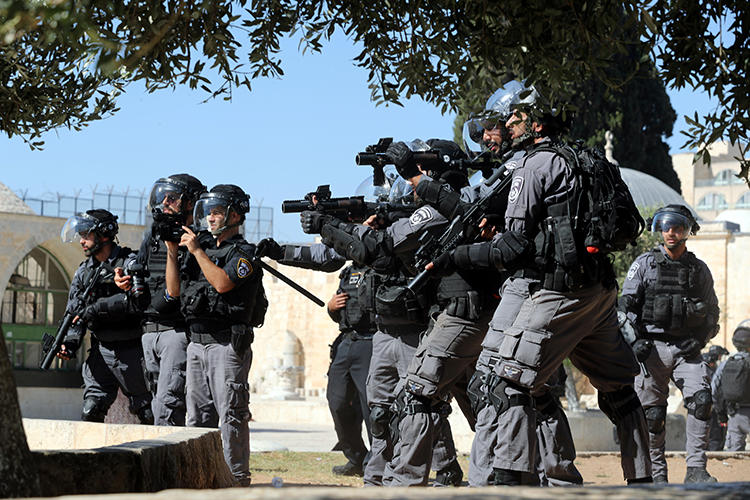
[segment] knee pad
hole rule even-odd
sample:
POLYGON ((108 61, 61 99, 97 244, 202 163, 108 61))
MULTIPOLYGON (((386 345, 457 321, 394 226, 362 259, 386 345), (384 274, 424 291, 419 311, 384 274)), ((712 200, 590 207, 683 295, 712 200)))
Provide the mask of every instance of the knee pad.
POLYGON ((599 407, 616 426, 625 416, 642 408, 640 401, 632 386, 626 386, 616 391, 608 392, 599 392, 598 397, 599 407))
POLYGON ((692 397, 685 398, 684 403, 688 413, 692 415, 697 419, 703 421, 708 421, 710 418, 712 407, 712 400, 711 391, 708 389, 701 389, 695 393, 692 397))
POLYGON ((528 393, 528 389, 513 386, 510 382, 491 373, 488 382, 488 397, 489 401, 494 407, 498 416, 506 411, 513 406, 524 406, 533 407, 533 402, 532 398, 528 393), (516 394, 509 397, 506 393, 506 388, 512 386, 525 393, 521 394, 516 394))
POLYGON ((94 398, 86 398, 83 403, 82 410, 82 420, 90 422, 104 422, 107 410, 101 400, 94 398))
POLYGON ((649 432, 655 434, 659 434, 665 429, 667 410, 667 406, 652 406, 650 407, 645 407, 644 410, 649 432))
POLYGON ((380 406, 374 406, 370 411, 371 430, 373 437, 380 439, 385 439, 387 436, 389 425, 392 415, 390 409, 380 406))

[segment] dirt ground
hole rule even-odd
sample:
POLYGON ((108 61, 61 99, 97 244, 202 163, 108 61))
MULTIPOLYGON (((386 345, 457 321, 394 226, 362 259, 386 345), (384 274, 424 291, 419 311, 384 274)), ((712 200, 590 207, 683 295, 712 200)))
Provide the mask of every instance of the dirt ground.
MULTIPOLYGON (((334 476, 331 472, 331 467, 346 462, 340 453, 267 452, 251 454, 250 466, 253 478, 253 486, 270 486, 274 477, 280 477, 284 486, 339 486, 362 487, 362 478, 334 476)), ((614 454, 581 454, 576 463, 584 479, 584 485, 624 485, 619 456, 614 454)), ((707 470, 721 482, 750 481, 750 453, 745 455, 727 454, 723 456, 709 455, 707 470)), ((686 470, 684 456, 668 456, 669 479, 674 483, 682 483, 686 470)), ((468 457, 459 457, 465 473, 468 469, 468 457)))

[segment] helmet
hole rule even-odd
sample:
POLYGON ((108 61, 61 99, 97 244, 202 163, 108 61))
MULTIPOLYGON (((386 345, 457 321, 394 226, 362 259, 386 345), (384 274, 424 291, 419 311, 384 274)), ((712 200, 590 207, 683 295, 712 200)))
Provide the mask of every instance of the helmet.
POLYGON ((208 230, 215 236, 217 236, 229 228, 236 227, 242 224, 245 218, 245 214, 249 212, 249 197, 239 186, 228 184, 215 185, 209 192, 202 194, 195 204, 194 211, 194 220, 198 230, 208 230), (208 221, 208 217, 217 211, 224 215, 223 225, 212 228, 208 221), (231 213, 235 213, 240 216, 240 220, 236 223, 228 224, 231 213))
POLYGON ((81 236, 86 235, 92 232, 99 236, 113 239, 118 232, 119 228, 117 221, 118 217, 106 210, 100 209, 93 209, 70 217, 65 223, 61 231, 61 238, 64 243, 76 242, 81 236))
POLYGON ((188 174, 175 174, 168 177, 158 179, 154 184, 151 191, 147 207, 149 211, 160 210, 166 200, 170 202, 175 202, 179 200, 179 213, 186 214, 188 210, 192 209, 194 203, 202 193, 206 192, 206 186, 201 183, 198 179, 188 174))
POLYGON ((676 204, 670 204, 658 210, 648 222, 652 232, 657 232, 668 231, 670 228, 679 226, 683 227, 692 234, 697 234, 700 228, 693 214, 687 206, 676 204))
POLYGON ((746 319, 739 324, 736 328, 733 334, 732 341, 735 347, 739 350, 750 350, 750 319, 746 319))
POLYGON ((448 183, 453 189, 457 191, 468 185, 468 178, 466 166, 460 160, 467 160, 468 156, 464 152, 456 143, 452 141, 432 138, 426 141, 427 145, 430 147, 430 151, 437 152, 440 157, 438 161, 427 163, 422 165, 424 169, 429 171, 430 176, 437 180, 448 183))
POLYGON ((716 363, 722 356, 730 353, 723 347, 718 345, 712 345, 707 352, 702 354, 701 356, 705 362, 710 363, 716 363))

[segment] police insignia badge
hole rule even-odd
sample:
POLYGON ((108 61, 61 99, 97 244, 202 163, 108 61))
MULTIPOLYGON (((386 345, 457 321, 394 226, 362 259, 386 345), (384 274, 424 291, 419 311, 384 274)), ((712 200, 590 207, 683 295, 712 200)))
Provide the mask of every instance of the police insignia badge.
POLYGON ((632 266, 630 268, 627 275, 627 279, 630 280, 634 278, 640 266, 638 262, 634 262, 632 266))
POLYGON ((422 207, 418 209, 410 216, 409 221, 412 226, 417 226, 426 222, 431 221, 434 215, 432 211, 429 207, 422 207))
POLYGON ((524 179, 520 176, 513 178, 508 197, 508 203, 515 203, 519 197, 523 184, 524 179))
POLYGON ((358 284, 360 279, 361 273, 358 272, 350 274, 349 283, 351 285, 356 285, 358 284))
POLYGON ((251 274, 253 271, 252 265, 250 263, 246 258, 240 258, 237 264, 237 274, 239 278, 244 278, 251 274))

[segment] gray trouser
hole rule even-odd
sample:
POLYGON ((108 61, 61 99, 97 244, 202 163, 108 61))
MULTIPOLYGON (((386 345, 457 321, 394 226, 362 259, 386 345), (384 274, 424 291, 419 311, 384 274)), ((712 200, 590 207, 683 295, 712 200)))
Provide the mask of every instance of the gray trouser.
MULTIPOLYGON (((397 387, 401 378, 405 377, 409 364, 415 353, 419 340, 419 334, 409 334, 394 336, 379 331, 374 334, 372 342, 372 354, 367 381, 367 395, 370 408, 390 409, 395 397, 397 387)), ((391 468, 389 464, 393 457, 393 444, 388 433, 382 438, 373 436, 370 452, 370 457, 364 472, 364 483, 368 486, 382 486, 387 467, 389 477, 391 468)), ((455 458, 455 450, 447 419, 443 419, 445 424, 439 425, 443 432, 435 447, 432 460, 435 467, 440 469, 450 464, 455 458)))
POLYGON ((235 478, 240 481, 249 477, 249 429, 248 424, 250 417, 248 375, 252 360, 252 352, 250 348, 241 359, 230 344, 198 344, 190 341, 187 351, 186 392, 187 414, 187 425, 198 427, 220 427, 225 460, 235 478))
POLYGON ((746 448, 747 435, 750 434, 750 406, 743 406, 738 408, 734 414, 729 416, 727 426, 727 451, 744 451, 746 448))
MULTIPOLYGON (((667 406, 667 399, 669 395, 669 384, 670 378, 682 392, 684 399, 692 398, 698 391, 708 391, 708 399, 710 403, 710 373, 708 365, 699 357, 686 360, 678 354, 680 349, 672 344, 655 339, 653 351, 644 363, 649 372, 648 378, 642 372, 635 378, 635 389, 644 408, 667 406)), ((689 412, 686 421, 686 466, 706 468, 706 451, 708 447, 709 420, 700 420, 689 412)), ((657 433, 650 432, 650 454, 653 466, 653 474, 667 477, 668 472, 665 451, 666 427, 657 433)))
MULTIPOLYGON (((567 419, 561 408, 546 415, 538 415, 536 432, 539 451, 537 466, 540 484, 557 486, 581 484, 582 478, 574 463, 576 454, 573 439, 567 419)), ((519 278, 513 287, 506 280, 501 293, 505 306, 503 316, 494 315, 489 329, 482 344, 483 348, 476 365, 477 374, 490 374, 492 366, 501 358, 498 353, 504 336, 503 331, 510 326, 524 302, 529 296, 529 289, 533 280, 519 278)), ((489 403, 478 411, 474 442, 471 450, 468 480, 471 487, 487 486, 493 477, 494 450, 497 444, 497 415, 495 407, 489 403)))
POLYGON ((185 402, 185 377, 188 339, 184 331, 172 329, 159 332, 144 333, 141 339, 144 353, 144 365, 147 377, 152 383, 152 410, 154 417, 154 425, 173 426, 185 426, 186 411, 185 402))
POLYGON ((338 441, 335 449, 341 450, 349 462, 359 466, 364 465, 368 451, 362 439, 362 423, 364 419, 369 436, 371 431, 366 390, 366 383, 372 352, 372 337, 356 335, 350 332, 340 334, 332 346, 332 358, 328 373, 328 379, 326 395, 338 441))
MULTIPOLYGON (((557 292, 532 286, 529 290, 530 294, 518 310, 516 302, 509 305, 504 294, 495 316, 502 317, 509 307, 511 316, 517 311, 512 323, 506 330, 498 352, 502 359, 494 367, 494 372, 508 383, 503 392, 509 398, 539 394, 545 383, 557 370, 566 357, 589 378, 593 386, 599 390, 600 401, 610 401, 609 416, 617 426, 621 452, 621 463, 625 480, 651 477, 651 464, 648 452, 648 432, 644 413, 633 390, 633 381, 639 367, 632 351, 619 334, 615 310, 616 290, 597 285, 574 292, 557 292)), ((533 473, 537 462, 538 443, 536 431, 536 413, 530 405, 511 406, 496 417, 498 430, 493 463, 494 468, 533 473)), ((529 287, 523 280, 511 279, 506 288, 529 287)))
POLYGON ((84 399, 95 399, 101 412, 105 414, 116 398, 118 389, 122 389, 123 394, 129 399, 131 413, 135 413, 142 408, 150 404, 151 395, 147 388, 142 369, 143 351, 139 339, 103 343, 93 338, 88 356, 82 367, 82 375, 84 383, 84 399))
MULTIPOLYGON (((436 405, 448 399, 457 382, 466 378, 467 371, 472 372, 481 349, 481 343, 489 324, 492 311, 486 311, 482 317, 474 321, 464 319, 441 312, 427 336, 423 338, 409 366, 407 375, 402 385, 410 393, 418 397, 423 405, 436 405)), ((433 445, 440 429, 434 426, 435 412, 412 411, 407 408, 400 414, 399 429, 400 438, 394 451, 392 486, 422 486, 428 484, 433 445)), ((472 416, 469 424, 473 427, 475 422, 472 416)))

